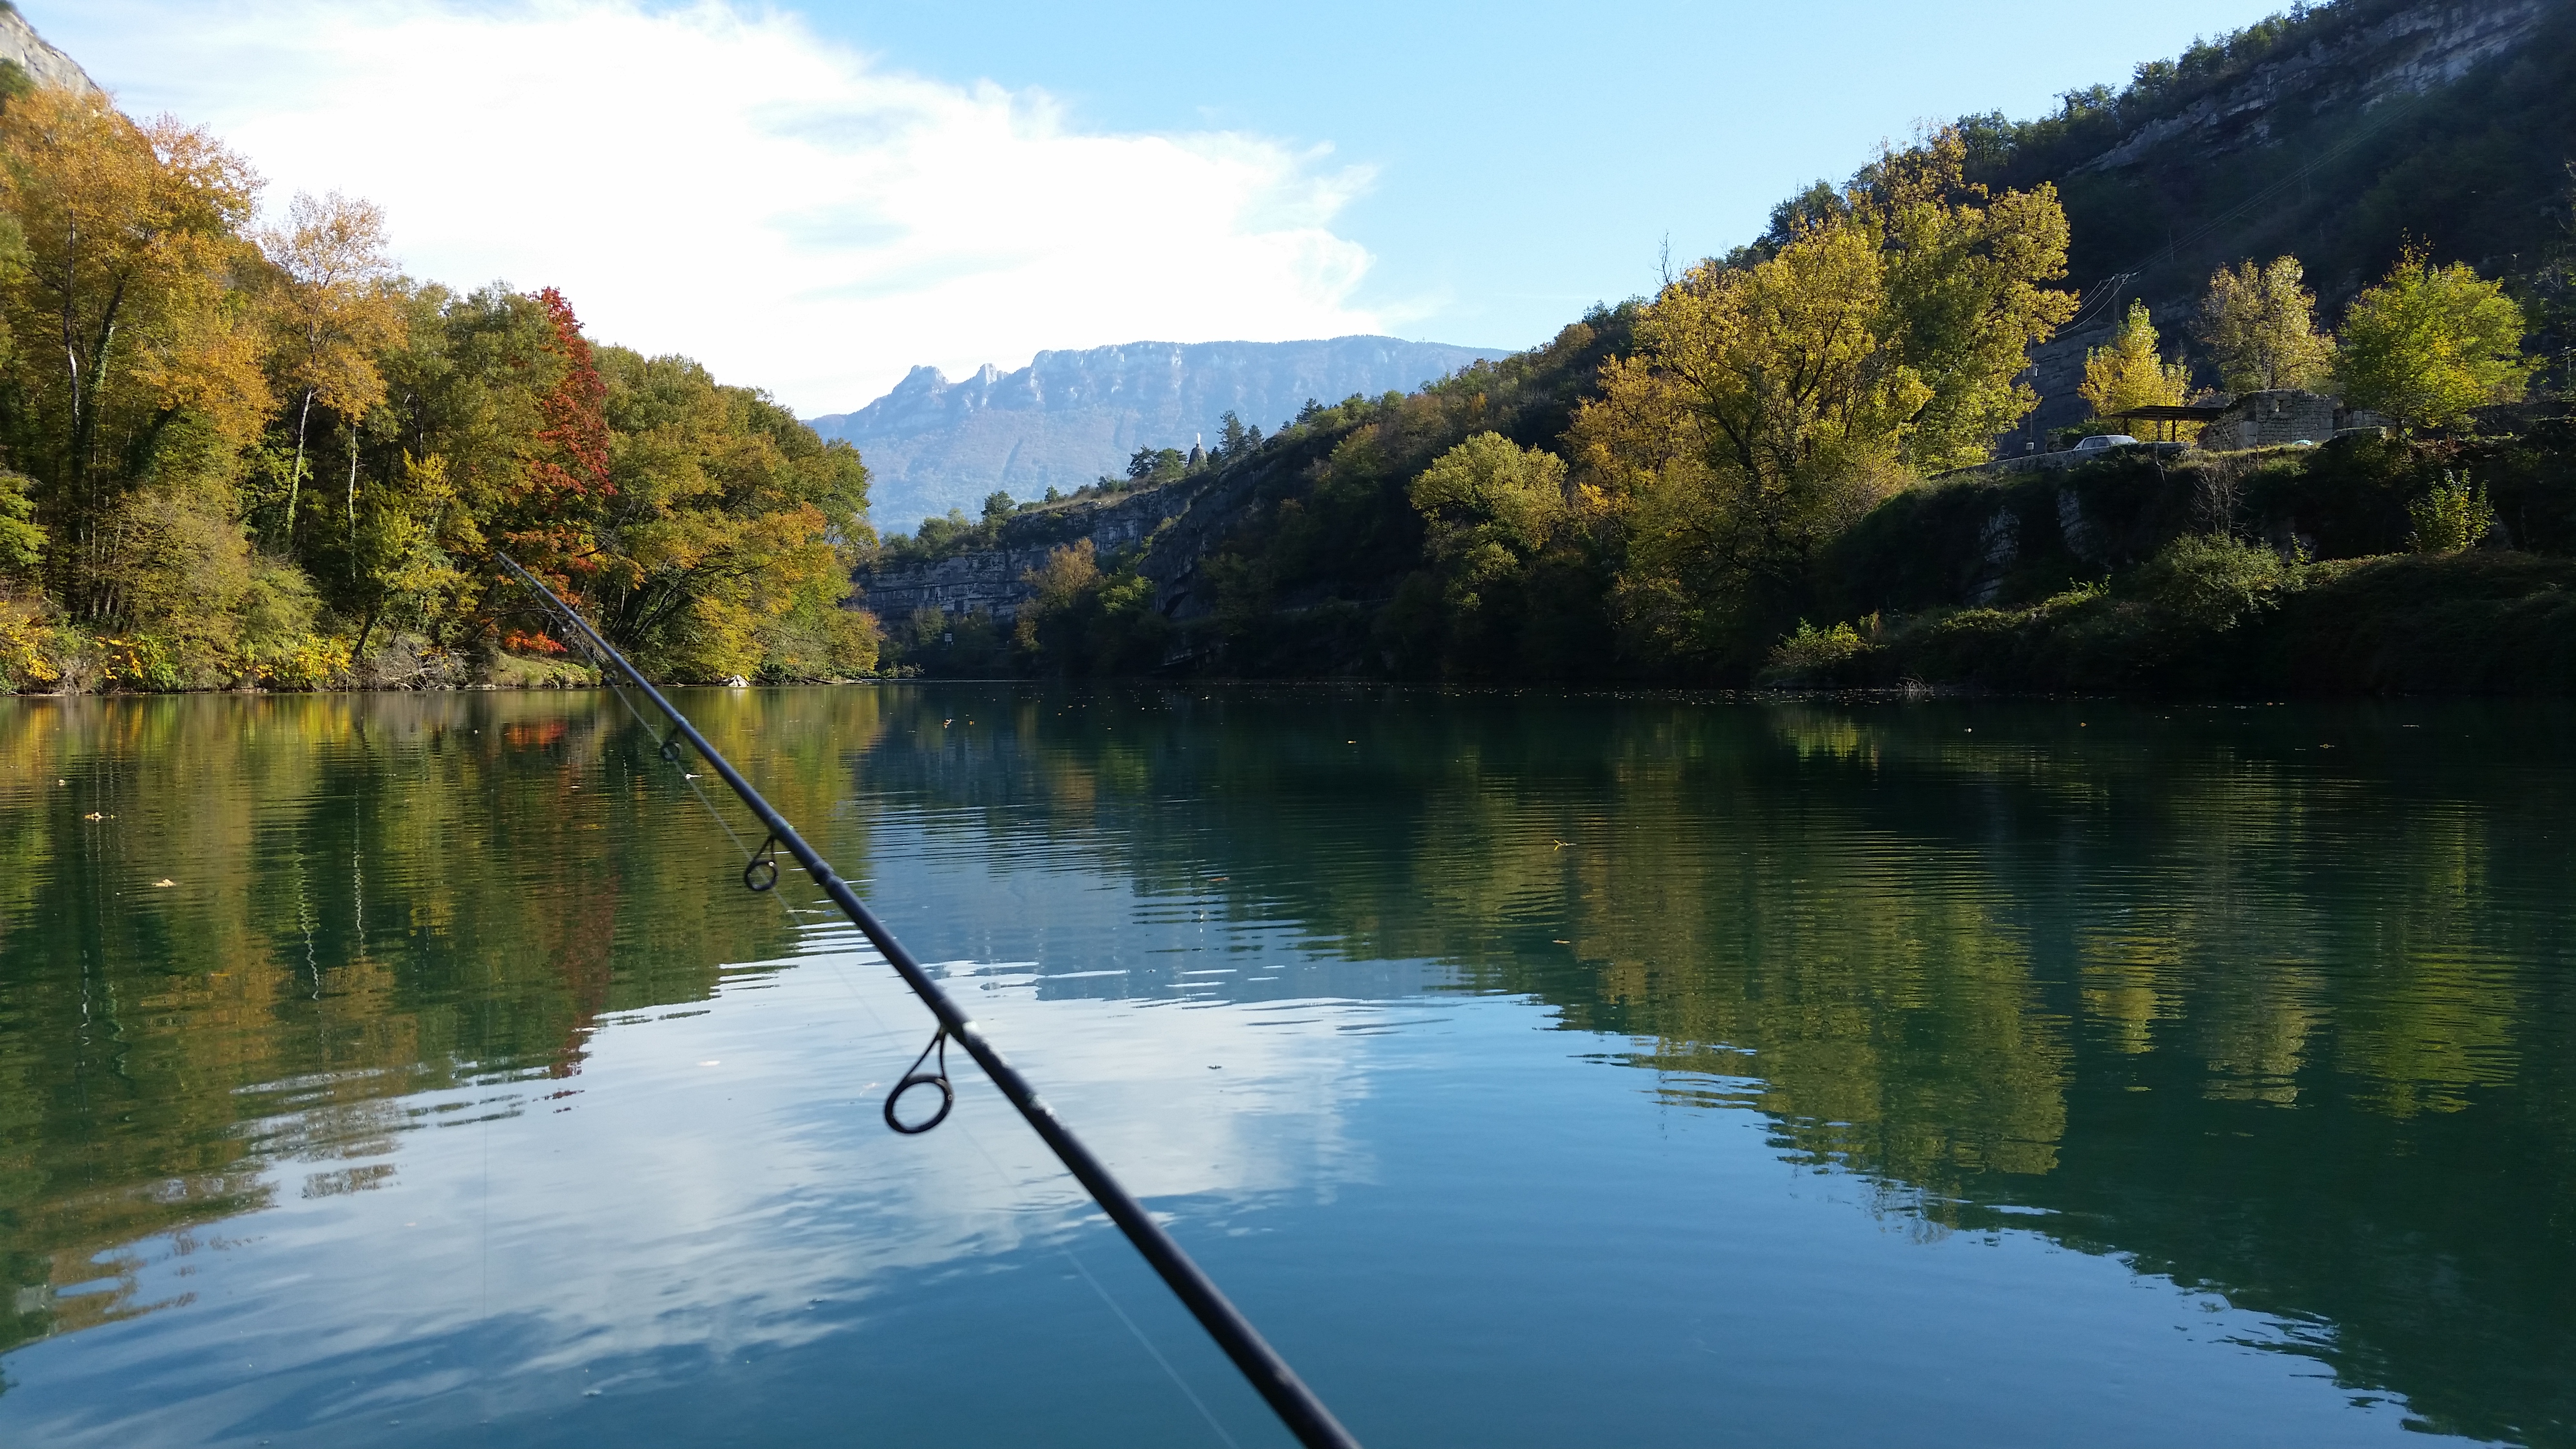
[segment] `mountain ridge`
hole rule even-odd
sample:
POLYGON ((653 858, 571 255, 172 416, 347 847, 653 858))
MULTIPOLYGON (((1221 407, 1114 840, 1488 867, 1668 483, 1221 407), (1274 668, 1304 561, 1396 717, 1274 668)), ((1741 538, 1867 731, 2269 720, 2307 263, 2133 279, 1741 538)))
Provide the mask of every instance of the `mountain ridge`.
POLYGON ((934 367, 917 366, 889 391, 858 410, 803 419, 820 434, 858 445, 871 470, 872 512, 884 529, 900 530, 956 506, 971 511, 997 489, 1026 500, 1054 488, 1066 493, 1121 470, 1138 447, 1187 449, 1200 435, 1213 435, 1227 411, 1249 424, 1271 429, 1293 416, 1310 399, 1323 402, 1413 388, 1477 361, 1509 355, 1507 349, 1466 347, 1357 333, 1342 337, 1274 342, 1136 342, 1038 352, 1028 366, 1007 372, 989 364, 954 382, 934 367))

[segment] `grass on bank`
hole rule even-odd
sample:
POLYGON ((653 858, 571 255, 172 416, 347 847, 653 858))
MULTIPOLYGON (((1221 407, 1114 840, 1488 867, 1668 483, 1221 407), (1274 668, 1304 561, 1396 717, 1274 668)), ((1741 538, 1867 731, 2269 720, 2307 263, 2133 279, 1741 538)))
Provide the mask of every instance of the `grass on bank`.
POLYGON ((2024 606, 1935 608, 1895 619, 1875 616, 1822 628, 1804 623, 1775 647, 1761 682, 1784 687, 1895 687, 1910 681, 2009 692, 2162 693, 2556 693, 2576 677, 2576 560, 2495 548, 2310 562, 2225 535, 2191 535, 2175 540, 2145 565, 2105 582, 2083 584, 2024 606))

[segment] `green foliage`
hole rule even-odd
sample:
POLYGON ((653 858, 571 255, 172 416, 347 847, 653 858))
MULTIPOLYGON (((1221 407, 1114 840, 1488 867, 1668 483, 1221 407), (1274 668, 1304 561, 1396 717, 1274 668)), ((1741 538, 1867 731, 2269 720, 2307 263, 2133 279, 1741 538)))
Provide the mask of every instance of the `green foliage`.
POLYGON ((1477 588, 1513 575, 1543 550, 1571 515, 1564 462, 1541 448, 1522 449, 1496 432, 1476 434, 1444 453, 1411 482, 1407 493, 1426 523, 1426 552, 1447 582, 1453 605, 1470 611, 1478 607, 1477 588))
MULTIPOLYGON (((1870 652, 1873 646, 1851 623, 1838 623, 1821 631, 1802 618, 1796 629, 1773 646, 1764 675, 1765 681, 1783 683, 1826 683, 1850 671, 1854 663, 1870 652)), ((1868 621, 1875 632, 1876 617, 1868 621)))
POLYGON ((2452 426, 2481 406, 2519 399, 2536 364, 2521 352, 2527 325, 2520 308, 2497 282, 2485 280, 2464 263, 2435 267, 2421 249, 2410 247, 2384 280, 2355 299, 2344 320, 2338 372, 2348 405, 2377 409, 2410 424, 2452 426))
POLYGON ((917 610, 887 634, 879 663, 881 671, 901 675, 924 674, 950 676, 985 677, 1009 674, 1019 662, 1010 631, 1003 629, 985 609, 955 616, 927 606, 917 610))
POLYGON ((2087 351, 2084 379, 2078 391, 2096 418, 2111 418, 2137 407, 2181 405, 2190 397, 2190 370, 2186 364, 2166 361, 2159 350, 2159 336, 2144 301, 2133 301, 2107 346, 2087 351))
POLYGON ((1089 624, 1090 665, 1096 672, 1112 674, 1146 672, 1161 665, 1170 634, 1170 623, 1155 607, 1154 582, 1134 571, 1133 558, 1105 581, 1100 590, 1098 611, 1089 624))
POLYGON ((2407 507, 2414 529, 2408 543, 2416 553, 2445 554, 2461 552, 2485 536, 2495 523, 2495 513, 2482 486, 2472 487, 2466 478, 2455 479, 2447 469, 2441 482, 2407 507))
POLYGON ((22 475, 0 471, 0 576, 33 577, 41 567, 48 535, 46 528, 34 522, 35 503, 29 492, 33 481, 22 475))
POLYGON ((1140 447, 1130 458, 1126 471, 1127 480, 1140 485, 1167 482, 1179 479, 1186 470, 1186 457, 1179 449, 1140 447))
POLYGON ((2184 630, 2213 632, 2228 629, 2245 616, 2273 605, 2295 579, 2294 568, 2271 549, 2222 534, 2194 534, 2175 539, 2142 568, 2135 579, 2135 591, 2184 630))
POLYGON ((2314 296, 2304 287, 2302 267, 2296 257, 2282 256, 2259 268, 2250 260, 2211 275, 2194 331, 2216 359, 2223 388, 2234 392, 2319 386, 2331 373, 2334 360, 2333 341, 2316 333, 2313 323, 2314 296))

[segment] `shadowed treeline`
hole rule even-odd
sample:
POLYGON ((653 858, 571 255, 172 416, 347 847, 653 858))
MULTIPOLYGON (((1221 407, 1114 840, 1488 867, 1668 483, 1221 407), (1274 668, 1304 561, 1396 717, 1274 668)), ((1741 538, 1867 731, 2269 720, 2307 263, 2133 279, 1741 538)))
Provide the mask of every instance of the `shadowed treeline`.
POLYGON ((1449 962, 1466 988, 1527 994, 1552 1005, 1566 1027, 1628 1036, 1661 1101, 1763 1111, 1786 1158, 1862 1174, 1883 1206, 1934 1233, 2027 1226, 2281 1316, 2348 1387, 2402 1392, 2430 1423, 2483 1437, 2566 1443, 2575 1431, 2576 1139, 2565 827, 2576 792, 2555 754, 2566 720, 2549 710, 2417 705, 2136 710, 2104 704, 1832 706, 1351 689, 1028 691, 960 686, 901 693, 867 775, 890 800, 916 799, 930 834, 1045 834, 1152 893, 1225 892, 1239 922, 1284 922, 1319 953, 1449 962))

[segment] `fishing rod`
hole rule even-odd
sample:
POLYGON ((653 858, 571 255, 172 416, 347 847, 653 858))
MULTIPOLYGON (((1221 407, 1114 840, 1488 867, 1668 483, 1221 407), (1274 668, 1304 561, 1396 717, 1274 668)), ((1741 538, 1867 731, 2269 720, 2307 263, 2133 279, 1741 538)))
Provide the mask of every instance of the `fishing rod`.
POLYGON ((946 1118, 955 1100, 945 1067, 945 1044, 955 1039, 969 1054, 1184 1304, 1306 1449, 1359 1449, 1358 1442, 1210 1278, 1058 1116, 829 864, 670 701, 576 611, 508 555, 494 556, 563 622, 586 651, 625 679, 670 721, 671 731, 659 748, 664 760, 677 763, 683 742, 703 759, 769 832, 743 870, 746 888, 766 892, 779 882, 778 850, 785 850, 889 962, 938 1020, 938 1031, 883 1104, 885 1121, 906 1136, 928 1131, 946 1118), (897 1117, 896 1103, 907 1091, 935 1086, 941 1103, 928 1119, 908 1124, 897 1117), (923 1070, 936 1053, 937 1066, 923 1070))

